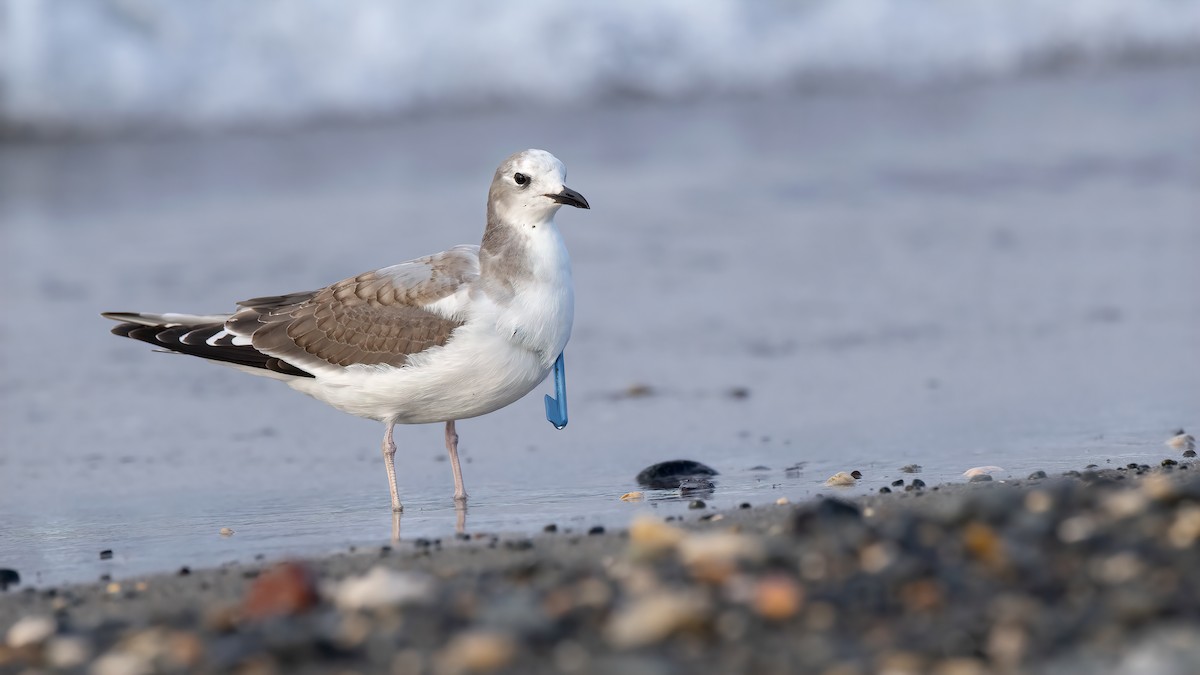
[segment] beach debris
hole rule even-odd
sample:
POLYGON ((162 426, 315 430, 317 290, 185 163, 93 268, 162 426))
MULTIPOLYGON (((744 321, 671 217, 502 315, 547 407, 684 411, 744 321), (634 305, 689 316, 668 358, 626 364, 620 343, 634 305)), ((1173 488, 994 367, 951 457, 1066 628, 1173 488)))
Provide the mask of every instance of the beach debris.
POLYGON ((963 474, 964 477, 970 479, 980 475, 990 475, 1003 473, 1004 469, 1000 467, 991 465, 975 467, 966 470, 963 474))
POLYGON ((854 478, 851 473, 842 471, 836 473, 825 481, 825 486, 840 487, 854 485, 857 479, 854 478))
POLYGON ((113 551, 110 549, 106 549, 99 552, 99 560, 110 560, 113 556, 113 551))
POLYGON ((422 573, 395 570, 381 566, 376 566, 362 576, 349 578, 333 585, 331 595, 335 605, 344 610, 370 610, 400 606, 427 603, 434 597, 435 585, 432 578, 422 573))
POLYGON ((10 627, 6 635, 6 643, 10 648, 19 649, 42 644, 56 632, 57 626, 55 620, 47 616, 31 615, 20 619, 10 627))
POLYGON ((754 591, 753 608, 759 615, 768 620, 775 621, 780 621, 788 619, 796 615, 803 605, 804 595, 803 587, 790 577, 779 574, 775 574, 764 577, 757 583, 754 591))
POLYGON ((642 470, 636 477, 636 482, 643 487, 658 489, 670 489, 679 488, 685 479, 704 479, 708 477, 718 475, 717 471, 699 462, 691 460, 671 460, 652 465, 642 470))
POLYGON ((20 584, 21 578, 19 574, 15 569, 5 568, 0 568, 0 591, 6 590, 10 586, 20 584))
POLYGON ((228 537, 232 536, 235 532, 232 528, 226 527, 222 527, 219 531, 220 536, 224 537, 228 537))
POLYGON ((254 620, 280 616, 296 615, 308 611, 320 601, 313 573, 304 565, 296 562, 284 562, 274 566, 258 576, 247 591, 241 607, 242 616, 254 620))
POLYGON ((1178 429, 1174 435, 1164 443, 1168 446, 1176 450, 1187 451, 1189 450, 1194 451, 1196 447, 1196 442, 1194 437, 1190 434, 1186 433, 1184 429, 1178 429))
POLYGON ((605 637, 612 646, 619 649, 630 649, 658 643, 675 633, 684 629, 702 625, 709 616, 709 602, 705 596, 697 592, 679 592, 657 591, 635 600, 612 616, 605 627, 605 637))
POLYGON ((516 655, 518 645, 511 635, 497 631, 483 629, 464 632, 453 637, 438 657, 439 672, 458 673, 488 673, 504 668, 510 664, 516 655))
POLYGON ((900 471, 904 473, 919 473, 922 471, 922 467, 917 464, 908 464, 900 468, 900 471))
POLYGON ((635 491, 631 492, 628 492, 620 496, 620 500, 625 502, 640 501, 644 499, 644 493, 640 491, 635 491))

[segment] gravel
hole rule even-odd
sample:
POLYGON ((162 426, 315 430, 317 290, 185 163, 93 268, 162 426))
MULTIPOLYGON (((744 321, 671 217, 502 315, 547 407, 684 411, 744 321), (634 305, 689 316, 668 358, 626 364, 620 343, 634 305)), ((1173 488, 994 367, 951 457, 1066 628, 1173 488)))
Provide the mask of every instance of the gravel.
POLYGON ((13 586, 0 595, 0 672, 52 670, 129 673, 196 669, 204 671, 478 673, 992 672, 1193 672, 1200 661, 1200 546, 1200 473, 1186 463, 1085 471, 1024 481, 962 483, 848 499, 829 497, 795 505, 761 505, 675 519, 640 516, 627 531, 593 531, 586 535, 400 541, 382 555, 378 547, 317 560, 244 565, 54 589, 13 586))

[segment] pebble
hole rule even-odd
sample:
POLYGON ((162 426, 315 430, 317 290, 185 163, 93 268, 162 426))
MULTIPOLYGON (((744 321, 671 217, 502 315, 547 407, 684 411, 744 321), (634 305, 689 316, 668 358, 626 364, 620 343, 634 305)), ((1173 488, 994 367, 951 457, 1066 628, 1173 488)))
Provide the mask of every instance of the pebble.
POLYGON ((920 473, 922 470, 922 466, 915 464, 909 464, 900 468, 900 471, 906 473, 920 473))
POLYGON ((1047 478, 1047 473, 1042 470, 1037 470, 1030 474, 1028 477, 1029 480, 1039 480, 1047 478))
POLYGON ((990 482, 994 480, 990 474, 985 473, 973 474, 969 479, 969 482, 973 483, 986 482, 990 482))
POLYGON ((628 492, 620 496, 620 500, 626 502, 637 501, 641 501, 644 497, 644 493, 639 491, 632 492, 628 492))
POLYGON ((780 497, 776 499, 775 504, 780 506, 787 505, 791 502, 787 497, 780 497))
POLYGON ((345 610, 371 610, 410 605, 424 604, 432 600, 435 592, 435 585, 432 578, 423 573, 408 571, 399 571, 381 566, 375 566, 364 575, 346 579, 334 585, 330 594, 335 604, 345 610))
POLYGON ((235 531, 231 528, 227 527, 222 527, 219 531, 220 536, 225 537, 229 537, 233 535, 235 531))
POLYGON ((683 540, 686 535, 683 530, 665 523, 645 514, 634 519, 629 528, 630 545, 634 553, 640 555, 656 555, 675 547, 683 540))
POLYGON ((11 626, 6 635, 6 644, 15 649, 38 645, 42 644, 57 631, 57 623, 51 617, 34 615, 21 618, 11 626))
POLYGON ((706 508, 706 503, 702 500, 692 500, 688 505, 688 509, 702 509, 706 508))
POLYGON ((310 570, 302 564, 294 562, 285 562, 274 566, 258 576, 248 589, 242 604, 242 615, 250 619, 264 619, 272 617, 300 614, 314 607, 318 602, 319 598, 314 576, 310 570))
POLYGON ((753 604, 754 610, 765 619, 772 621, 781 621, 792 618, 799 612, 803 604, 804 595, 803 589, 796 581, 789 577, 781 575, 770 575, 759 581, 755 588, 753 604))
POLYGON ((1179 429, 1176 434, 1166 441, 1167 446, 1177 450, 1185 451, 1190 450, 1194 451, 1196 447, 1195 439, 1192 435, 1187 433, 1183 429, 1179 429))
POLYGON ((825 485, 828 486, 840 487, 853 485, 856 483, 856 479, 850 473, 844 472, 837 472, 825 481, 825 485))
POLYGON ((588 531, 588 535, 593 536, 597 535, 601 535, 605 533, 605 529, 602 525, 597 525, 592 527, 588 531))
POLYGON ((636 482, 643 487, 658 489, 672 489, 679 488, 685 479, 703 479, 707 477, 718 475, 717 471, 699 462, 691 460, 672 460, 652 465, 642 470, 636 477, 636 482))
POLYGON ((677 592, 660 591, 635 599, 632 603, 615 613, 609 620, 604 630, 605 637, 612 646, 618 649, 630 649, 659 643, 679 630, 702 623, 709 613, 709 602, 703 594, 696 592, 677 592))
POLYGON ((54 668, 61 669, 68 669, 80 666, 89 660, 92 655, 92 650, 88 641, 78 636, 58 636, 50 639, 46 644, 44 653, 47 663, 54 668))
POLYGON ((963 473, 964 477, 969 479, 981 475, 990 475, 1004 472, 1003 468, 996 466, 989 465, 987 466, 974 467, 967 470, 963 473))
POLYGON ((489 630, 472 630, 457 635, 452 638, 440 655, 439 664, 444 672, 455 673, 488 673, 505 668, 512 662, 517 652, 518 645, 511 635, 489 630))
POLYGON ((113 551, 110 549, 100 550, 99 559, 104 560, 110 560, 113 556, 113 551))

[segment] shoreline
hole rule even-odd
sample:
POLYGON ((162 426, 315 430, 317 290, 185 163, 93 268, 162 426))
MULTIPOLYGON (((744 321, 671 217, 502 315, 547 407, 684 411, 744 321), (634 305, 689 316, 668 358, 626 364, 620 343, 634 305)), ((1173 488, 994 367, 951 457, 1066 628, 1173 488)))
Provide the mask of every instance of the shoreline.
POLYGON ((1048 478, 949 484, 842 499, 834 490, 809 502, 687 514, 678 519, 638 516, 626 531, 546 533, 533 537, 474 535, 468 540, 417 540, 291 563, 245 563, 109 582, 31 589, 15 586, 0 594, 0 673, 46 668, 107 673, 171 670, 286 672, 354 669, 369 672, 645 672, 897 672, 980 673, 996 671, 1099 672, 1137 665, 1163 672, 1193 672, 1200 663, 1200 582, 1190 575, 1200 564, 1200 464, 1185 463, 1076 471, 1048 478))

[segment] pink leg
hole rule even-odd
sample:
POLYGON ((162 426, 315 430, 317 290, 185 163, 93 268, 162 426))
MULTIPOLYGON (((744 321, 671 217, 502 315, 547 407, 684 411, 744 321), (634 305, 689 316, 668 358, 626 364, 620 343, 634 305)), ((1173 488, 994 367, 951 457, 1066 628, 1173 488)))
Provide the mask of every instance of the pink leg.
POLYGON ((383 441, 383 453, 390 491, 392 506, 392 512, 398 513, 404 510, 399 498, 394 461, 394 457, 396 453, 396 447, 392 439, 393 429, 393 423, 389 422, 385 422, 386 426, 386 432, 383 441))
POLYGON ((459 438, 455 429, 455 420, 446 421, 445 440, 452 468, 455 486, 455 493, 454 497, 455 501, 461 504, 465 503, 468 495, 465 490, 457 448, 459 438))

